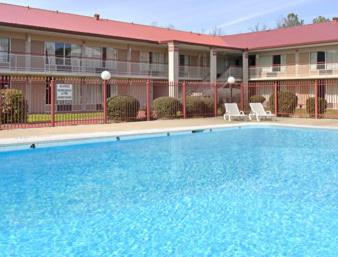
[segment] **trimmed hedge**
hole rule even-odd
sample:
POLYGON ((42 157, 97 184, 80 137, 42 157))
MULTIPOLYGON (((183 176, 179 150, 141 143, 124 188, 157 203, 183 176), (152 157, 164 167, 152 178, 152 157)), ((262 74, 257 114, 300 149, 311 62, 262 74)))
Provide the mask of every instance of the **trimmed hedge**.
MULTIPOLYGON (((311 97, 306 100, 306 109, 307 113, 311 115, 312 117, 315 113, 315 97, 311 97)), ((324 114, 327 108, 327 103, 326 99, 319 97, 318 98, 318 114, 324 114)))
POLYGON ((250 100, 250 103, 264 103, 266 99, 264 96, 258 95, 254 95, 252 96, 251 96, 249 100, 250 100))
MULTIPOLYGON (((283 116, 289 116, 287 115, 292 114, 295 112, 298 102, 298 98, 294 93, 287 91, 281 91, 277 93, 278 101, 278 113, 282 115, 283 116)), ((274 106, 275 94, 274 93, 270 96, 269 100, 270 108, 272 110, 274 110, 275 107, 274 106)))
POLYGON ((28 108, 27 103, 23 95, 21 90, 13 89, 1 89, 0 92, 0 116, 1 122, 2 124, 19 123, 25 123, 27 120, 27 114, 28 108))
POLYGON ((193 96, 187 96, 186 99, 186 111, 188 116, 205 116, 209 115, 213 113, 214 104, 213 99, 209 97, 193 96))
POLYGON ((110 98, 109 98, 107 102, 107 110, 108 116, 110 120, 119 121, 127 121, 134 120, 137 118, 140 107, 140 103, 139 102, 135 97, 131 96, 115 96, 110 98))
POLYGON ((166 119, 167 118, 173 118, 177 117, 177 114, 182 111, 182 105, 178 99, 171 97, 158 97, 160 98, 156 98, 153 102, 153 106, 152 107, 155 113, 156 117, 161 119, 162 118, 166 119))

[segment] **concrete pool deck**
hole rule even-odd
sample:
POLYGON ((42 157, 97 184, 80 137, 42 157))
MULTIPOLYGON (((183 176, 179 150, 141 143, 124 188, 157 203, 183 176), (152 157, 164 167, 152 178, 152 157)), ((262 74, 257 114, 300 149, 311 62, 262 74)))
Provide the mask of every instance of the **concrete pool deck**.
POLYGON ((275 121, 271 122, 253 122, 241 122, 235 121, 231 122, 225 121, 220 117, 215 118, 205 118, 170 120, 158 120, 146 122, 115 123, 109 124, 83 125, 73 126, 55 127, 33 128, 5 130, 0 130, 0 146, 6 146, 14 144, 25 144, 33 142, 39 142, 76 139, 105 137, 121 135, 157 133, 168 131, 173 131, 209 128, 216 127, 220 127, 235 126, 241 124, 270 124, 294 126, 316 127, 329 128, 334 128, 338 129, 338 120, 330 119, 313 119, 279 118, 275 121))

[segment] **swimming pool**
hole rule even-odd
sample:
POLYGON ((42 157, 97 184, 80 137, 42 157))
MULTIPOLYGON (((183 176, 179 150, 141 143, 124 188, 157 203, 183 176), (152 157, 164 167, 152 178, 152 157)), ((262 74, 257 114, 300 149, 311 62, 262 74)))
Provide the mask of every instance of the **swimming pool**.
POLYGON ((0 153, 0 256, 337 256, 338 175, 338 131, 270 127, 240 127, 203 133, 183 133, 179 135, 116 141, 112 139, 101 142, 31 149, 0 153))

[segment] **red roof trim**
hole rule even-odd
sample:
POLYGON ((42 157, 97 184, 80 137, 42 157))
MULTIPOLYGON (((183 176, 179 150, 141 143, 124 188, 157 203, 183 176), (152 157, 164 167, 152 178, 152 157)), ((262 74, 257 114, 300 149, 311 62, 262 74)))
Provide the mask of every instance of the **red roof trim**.
POLYGON ((85 36, 89 36, 103 38, 121 40, 127 40, 132 41, 145 42, 155 44, 160 44, 160 42, 148 40, 136 39, 124 37, 112 36, 90 33, 79 32, 75 32, 70 30, 64 30, 35 26, 16 24, 15 24, 0 22, 0 26, 4 26, 20 28, 36 30, 43 31, 53 32, 69 34, 73 34, 85 36))

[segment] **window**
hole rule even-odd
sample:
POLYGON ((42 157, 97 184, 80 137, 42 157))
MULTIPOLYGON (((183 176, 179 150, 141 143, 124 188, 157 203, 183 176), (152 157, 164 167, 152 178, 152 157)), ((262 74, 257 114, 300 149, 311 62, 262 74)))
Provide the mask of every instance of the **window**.
POLYGON ((5 63, 9 62, 9 49, 10 51, 9 44, 9 39, 7 38, 0 38, 0 61, 1 63, 5 63))
POLYGON ((60 66, 61 70, 66 68, 63 66, 68 66, 75 65, 79 66, 79 58, 81 55, 81 48, 79 45, 60 42, 46 42, 45 44, 46 60, 46 64, 52 65, 56 65, 60 66))
POLYGON ((185 56, 184 55, 180 55, 179 58, 179 66, 184 66, 185 64, 185 56))
POLYGON ((273 55, 273 71, 276 72, 281 71, 281 55, 273 55))
POLYGON ((326 55, 327 54, 323 51, 318 51, 317 54, 317 68, 318 70, 325 69, 326 55))
POLYGON ((256 55, 249 55, 249 57, 248 61, 249 67, 252 66, 256 66, 256 55))
POLYGON ((71 44, 56 42, 55 45, 55 50, 56 64, 59 65, 70 65, 71 61, 70 62, 71 56, 71 44))
POLYGON ((112 70, 117 69, 117 65, 118 53, 117 49, 111 48, 107 47, 109 48, 106 48, 106 56, 105 67, 108 69, 112 70))

